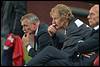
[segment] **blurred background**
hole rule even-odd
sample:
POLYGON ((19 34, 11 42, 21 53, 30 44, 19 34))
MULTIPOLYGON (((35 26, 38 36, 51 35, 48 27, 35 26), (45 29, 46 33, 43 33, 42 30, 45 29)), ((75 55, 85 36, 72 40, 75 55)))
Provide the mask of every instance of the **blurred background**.
POLYGON ((99 3, 96 1, 27 1, 27 10, 28 14, 30 12, 32 12, 38 15, 41 21, 46 23, 51 24, 51 20, 52 20, 50 17, 49 13, 52 7, 53 7, 59 3, 62 3, 68 5, 70 7, 71 7, 73 14, 77 17, 81 18, 81 20, 82 20, 86 23, 88 24, 87 19, 86 20, 88 13, 88 11, 92 5, 93 6, 95 3, 99 3))
MULTIPOLYGON (((56 5, 60 3, 68 5, 70 8, 71 6, 71 9, 74 15, 78 18, 79 18, 84 21, 84 23, 88 24, 87 18, 88 12, 91 6, 92 6, 97 3, 100 3, 97 1, 1 1, 2 5, 1 3, 1 51, 2 53, 2 48, 4 43, 6 39, 7 34, 11 32, 15 34, 20 35, 22 38, 23 34, 22 27, 21 28, 20 20, 21 16, 25 15, 26 14, 32 12, 30 13, 35 13, 39 18, 42 24, 43 23, 47 23, 49 26, 51 23, 52 19, 51 19, 49 14, 51 9, 52 8, 56 5)), ((25 52, 25 60, 26 62, 30 60, 31 58, 29 57, 25 47, 24 46, 25 52)))

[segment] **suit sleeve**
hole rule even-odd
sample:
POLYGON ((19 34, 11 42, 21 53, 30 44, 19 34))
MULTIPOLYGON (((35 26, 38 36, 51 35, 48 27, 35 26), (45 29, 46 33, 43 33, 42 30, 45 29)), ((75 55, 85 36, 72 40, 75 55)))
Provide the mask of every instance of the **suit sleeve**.
POLYGON ((39 44, 41 48, 38 50, 40 51, 47 46, 54 45, 52 38, 48 33, 49 32, 45 32, 41 34, 38 39, 38 44, 39 44))
POLYGON ((29 51, 28 55, 32 57, 34 57, 37 53, 38 52, 39 52, 44 48, 49 45, 53 45, 53 40, 52 39, 47 32, 43 32, 45 33, 42 33, 39 35, 37 40, 38 42, 37 43, 41 46, 39 46, 37 51, 34 50, 34 48, 31 48, 29 51))
POLYGON ((38 53, 33 49, 35 48, 31 48, 28 53, 29 56, 33 57, 38 53))
POLYGON ((95 34, 83 42, 79 43, 78 43, 77 47, 77 51, 80 52, 93 51, 99 49, 99 33, 95 33, 95 34))

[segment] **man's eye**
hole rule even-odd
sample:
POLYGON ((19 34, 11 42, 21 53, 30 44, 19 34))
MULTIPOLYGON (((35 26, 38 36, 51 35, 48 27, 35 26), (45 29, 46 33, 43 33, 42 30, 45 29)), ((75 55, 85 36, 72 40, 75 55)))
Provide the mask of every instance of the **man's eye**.
POLYGON ((92 16, 96 14, 92 13, 89 15, 92 16))

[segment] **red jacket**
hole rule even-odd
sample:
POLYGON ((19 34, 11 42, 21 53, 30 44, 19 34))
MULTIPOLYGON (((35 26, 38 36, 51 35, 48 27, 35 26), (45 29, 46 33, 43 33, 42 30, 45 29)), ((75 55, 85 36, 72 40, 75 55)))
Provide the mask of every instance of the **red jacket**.
POLYGON ((14 66, 22 66, 24 63, 24 54, 23 47, 22 40, 19 36, 15 36, 14 38, 14 42, 13 45, 14 43, 13 47, 14 45, 13 58, 13 62, 14 66))
POLYGON ((11 48, 13 47, 14 48, 13 53, 13 58, 12 56, 13 61, 14 62, 12 62, 14 66, 22 66, 24 63, 24 54, 23 47, 22 38, 21 40, 20 36, 14 35, 11 33, 9 35, 8 33, 7 39, 5 43, 5 46, 7 46, 11 48))

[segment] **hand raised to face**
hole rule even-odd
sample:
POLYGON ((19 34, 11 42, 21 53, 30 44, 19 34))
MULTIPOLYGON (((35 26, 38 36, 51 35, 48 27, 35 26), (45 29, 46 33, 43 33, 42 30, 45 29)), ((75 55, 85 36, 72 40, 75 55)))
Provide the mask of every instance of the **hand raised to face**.
POLYGON ((52 35, 55 34, 57 30, 55 26, 55 24, 53 24, 48 27, 48 32, 50 36, 54 36, 52 35))
POLYGON ((29 46, 28 45, 30 41, 30 34, 28 33, 26 34, 24 34, 22 38, 23 43, 25 46, 29 46))

